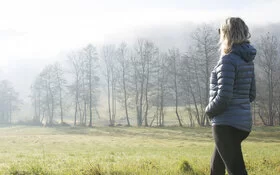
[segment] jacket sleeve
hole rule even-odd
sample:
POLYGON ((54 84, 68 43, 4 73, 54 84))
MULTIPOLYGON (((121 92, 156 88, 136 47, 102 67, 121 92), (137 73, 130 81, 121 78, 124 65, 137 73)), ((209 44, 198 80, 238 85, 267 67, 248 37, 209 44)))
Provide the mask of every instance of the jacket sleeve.
POLYGON ((253 102, 255 100, 256 96, 256 85, 254 71, 253 74, 250 90, 249 95, 250 102, 253 102))
POLYGON ((235 65, 233 64, 228 56, 224 56, 221 61, 219 65, 216 68, 217 79, 217 83, 218 87, 217 94, 209 103, 207 106, 205 111, 209 118, 213 118, 213 117, 222 113, 223 113, 228 106, 231 101, 233 94, 233 89, 235 78, 235 71, 236 73, 235 65))

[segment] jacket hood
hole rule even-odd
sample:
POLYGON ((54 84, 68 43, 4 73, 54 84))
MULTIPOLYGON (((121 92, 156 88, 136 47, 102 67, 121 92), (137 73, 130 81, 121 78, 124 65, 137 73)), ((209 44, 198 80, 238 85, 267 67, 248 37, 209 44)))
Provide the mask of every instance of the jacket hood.
POLYGON ((246 42, 247 43, 238 44, 234 44, 232 47, 232 53, 234 53, 238 55, 244 60, 247 62, 253 61, 256 55, 256 50, 253 46, 246 42))

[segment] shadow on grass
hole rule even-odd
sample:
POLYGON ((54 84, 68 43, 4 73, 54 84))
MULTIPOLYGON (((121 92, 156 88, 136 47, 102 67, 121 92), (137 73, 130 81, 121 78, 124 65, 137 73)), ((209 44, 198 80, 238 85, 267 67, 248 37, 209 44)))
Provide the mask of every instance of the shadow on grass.
POLYGON ((99 136, 103 136, 126 137, 141 137, 153 139, 158 139, 179 140, 185 140, 204 141, 208 141, 212 139, 211 127, 195 128, 173 127, 131 127, 118 126, 114 127, 90 127, 77 126, 75 127, 56 127, 54 128, 58 134, 76 134, 80 135, 99 136))
POLYGON ((252 131, 249 136, 248 139, 249 141, 264 142, 280 142, 280 127, 278 126, 272 126, 274 127, 268 126, 263 126, 261 127, 253 127, 252 131))
MULTIPOLYGON (((24 134, 25 129, 34 128, 32 129, 41 128, 42 131, 50 134, 62 134, 77 135, 100 136, 128 137, 143 137, 153 139, 183 140, 198 141, 212 141, 212 134, 211 127, 193 127, 193 128, 173 126, 161 127, 131 127, 119 126, 111 127, 107 126, 99 127, 101 126, 96 127, 76 126, 74 127, 66 125, 57 125, 50 127, 33 126, 19 125, 14 125, 0 124, 0 128, 11 130, 15 129, 23 129, 24 134)), ((247 140, 255 142, 273 142, 277 143, 280 142, 280 126, 276 126, 272 127, 265 126, 259 127, 253 127, 252 131, 249 136, 247 140)))
MULTIPOLYGON (((86 127, 79 126, 75 127, 54 127, 58 132, 66 134, 77 134, 97 136, 108 136, 123 137, 121 136, 128 137, 142 137, 159 139, 178 140, 178 139, 200 141, 212 141, 212 134, 211 127, 196 127, 192 128, 171 126, 169 127, 126 127, 122 126, 110 127, 94 127, 90 128, 86 127)), ((264 142, 280 142, 280 126, 273 127, 263 126, 261 127, 254 127, 247 140, 249 141, 264 142)))

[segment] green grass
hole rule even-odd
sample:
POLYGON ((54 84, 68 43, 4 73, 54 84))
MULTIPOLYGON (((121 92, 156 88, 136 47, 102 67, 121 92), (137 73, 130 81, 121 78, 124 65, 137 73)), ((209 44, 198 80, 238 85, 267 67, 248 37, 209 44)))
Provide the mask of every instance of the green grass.
MULTIPOLYGON (((36 127, 12 126, 12 127, 0 127, 0 174, 38 174, 59 175, 63 174, 76 175, 156 175, 166 174, 169 175, 198 174, 196 175, 209 174, 209 164, 214 145, 212 139, 211 128, 181 128, 177 127, 155 128, 100 127, 92 128, 72 128, 68 127, 50 128, 36 127)), ((250 175, 269 175, 280 174, 280 127, 262 127, 255 128, 249 137, 243 144, 243 151, 248 171, 250 175)))

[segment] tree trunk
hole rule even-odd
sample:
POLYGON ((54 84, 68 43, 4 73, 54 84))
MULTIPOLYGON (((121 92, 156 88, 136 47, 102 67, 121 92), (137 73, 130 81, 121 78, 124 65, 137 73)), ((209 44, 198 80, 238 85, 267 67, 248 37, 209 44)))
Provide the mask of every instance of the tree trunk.
POLYGON ((178 94, 177 79, 177 75, 176 60, 176 55, 174 55, 174 84, 175 88, 174 86, 175 90, 175 104, 176 112, 175 110, 177 118, 179 123, 179 126, 182 127, 182 125, 180 117, 178 111, 178 94))
MULTIPOLYGON (((115 126, 116 109, 116 105, 115 90, 115 83, 113 79, 113 74, 112 76, 112 81, 111 85, 112 95, 112 117, 111 126, 115 126)), ((113 73, 113 71, 111 72, 113 73)))
POLYGON ((109 121, 109 125, 112 126, 113 125, 112 122, 111 107, 111 98, 110 91, 111 93, 110 88, 110 80, 109 71, 107 67, 107 86, 108 100, 108 109, 109 121))
POLYGON ((125 112, 127 121, 127 125, 130 126, 131 126, 130 123, 128 114, 128 110, 127 97, 126 83, 125 78, 125 71, 123 66, 122 70, 123 69, 122 73, 123 77, 123 85, 124 93, 125 107, 125 112))
POLYGON ((89 101, 90 105, 89 103, 90 116, 89 127, 90 127, 94 126, 92 124, 92 61, 90 57, 89 64, 89 101))
POLYGON ((76 86, 75 93, 76 91, 75 98, 75 107, 74 122, 74 126, 76 126, 77 117, 78 107, 79 93, 79 88, 78 75, 76 78, 76 86))
POLYGON ((269 125, 272 126, 274 125, 274 121, 273 106, 273 84, 272 80, 273 82, 272 75, 272 70, 270 70, 269 73, 269 101, 268 105, 269 113, 269 125))
POLYGON ((61 123, 65 122, 63 120, 63 112, 62 99, 62 90, 60 86, 60 111, 61 119, 61 123))
POLYGON ((149 108, 148 95, 148 90, 149 86, 148 88, 149 84, 149 72, 150 74, 149 68, 149 64, 148 62, 147 75, 146 82, 145 93, 146 107, 144 118, 145 118, 145 126, 148 127, 148 121, 147 117, 149 108))

